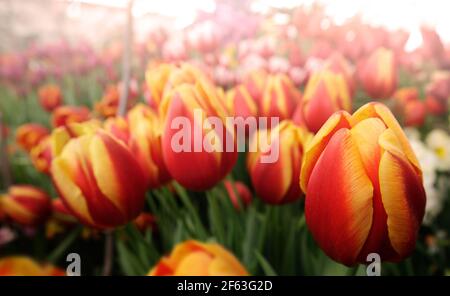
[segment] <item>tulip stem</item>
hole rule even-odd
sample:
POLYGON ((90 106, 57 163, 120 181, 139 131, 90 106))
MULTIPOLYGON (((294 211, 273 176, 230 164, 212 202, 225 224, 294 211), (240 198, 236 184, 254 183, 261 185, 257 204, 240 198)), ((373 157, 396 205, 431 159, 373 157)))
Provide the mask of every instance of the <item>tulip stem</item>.
POLYGON ((105 236, 104 257, 104 262, 102 275, 104 276, 108 276, 111 274, 112 266, 113 252, 114 254, 113 243, 113 233, 112 231, 108 231, 106 233, 105 231, 105 236))

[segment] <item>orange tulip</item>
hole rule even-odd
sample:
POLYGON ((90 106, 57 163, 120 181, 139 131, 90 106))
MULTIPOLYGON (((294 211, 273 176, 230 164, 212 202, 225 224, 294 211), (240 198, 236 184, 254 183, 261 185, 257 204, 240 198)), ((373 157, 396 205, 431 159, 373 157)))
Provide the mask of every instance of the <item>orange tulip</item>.
POLYGON ((0 207, 6 216, 13 221, 24 226, 36 226, 44 222, 48 217, 51 211, 51 199, 46 193, 39 189, 30 185, 14 185, 9 188, 8 193, 0 198, 0 207))
POLYGON ((12 256, 0 259, 0 276, 64 276, 65 272, 58 268, 51 265, 45 264, 43 265, 36 262, 32 259, 24 256, 12 256))
POLYGON ((16 131, 16 141, 19 146, 28 152, 40 142, 44 138, 49 135, 49 130, 42 125, 33 123, 24 124, 19 127, 16 131))
POLYGON ((233 183, 227 180, 224 183, 225 188, 229 196, 234 207, 238 210, 239 210, 243 207, 248 206, 252 201, 252 195, 248 187, 243 183, 238 181, 233 183))
POLYGON ((313 73, 306 86, 304 95, 302 101, 294 115, 294 121, 302 125, 304 124, 312 132, 316 133, 331 115, 336 111, 343 110, 350 112, 352 107, 351 99, 347 84, 343 75, 341 74, 336 74, 327 70, 323 70, 318 72, 313 73))
POLYGON ((90 118, 90 113, 89 109, 83 106, 80 107, 76 106, 62 106, 55 109, 52 114, 52 125, 54 128, 68 125, 71 123, 88 121, 90 118))
POLYGON ((264 201, 271 204, 280 204, 292 202, 300 198, 302 194, 298 181, 300 174, 301 164, 304 151, 304 145, 310 140, 310 134, 302 128, 297 126, 290 121, 283 121, 270 132, 270 143, 268 147, 263 147, 262 143, 258 146, 257 142, 262 131, 255 134, 250 145, 250 150, 247 163, 253 186, 258 196, 264 201), (278 158, 273 162, 263 162, 262 157, 272 154, 276 150, 278 150, 278 158))
POLYGON ((279 120, 290 119, 295 109, 301 98, 301 93, 287 76, 283 74, 277 74, 268 77, 267 84, 264 91, 260 107, 260 115, 266 117, 279 117, 279 120))
POLYGON ((39 88, 38 93, 39 101, 41 105, 45 110, 49 112, 53 111, 56 107, 60 106, 62 102, 62 94, 60 89, 57 85, 49 84, 43 86, 39 88))
POLYGON ((170 181, 171 177, 167 169, 163 159, 163 154, 161 144, 162 129, 156 113, 150 108, 141 104, 136 106, 128 112, 127 117, 129 128, 130 136, 128 144, 132 153, 140 164, 150 188, 156 188, 170 181))
POLYGON ((226 126, 225 119, 227 113, 220 96, 212 83, 204 77, 198 80, 195 85, 189 84, 183 84, 178 86, 167 95, 161 105, 160 111, 163 121, 162 145, 164 161, 169 172, 176 181, 187 188, 193 190, 205 190, 211 188, 229 173, 237 159, 237 150, 232 131, 226 126), (214 116, 220 120, 222 127, 218 133, 216 129, 205 128, 205 122, 213 126, 217 123, 209 122, 208 116, 214 116), (230 153, 227 147, 229 146, 234 147, 230 153), (229 143, 228 139, 233 139, 233 143, 229 143))
POLYGON ((394 53, 388 49, 382 48, 378 48, 366 61, 362 63, 359 75, 363 87, 366 93, 373 99, 387 99, 393 94, 397 86, 397 66, 394 59, 394 53))
POLYGON ((328 256, 337 261, 350 266, 359 262, 366 263, 367 255, 371 253, 378 253, 383 261, 397 262, 410 255, 415 246, 418 231, 424 214, 425 202, 425 194, 422 182, 422 173, 417 159, 402 129, 388 108, 379 103, 369 103, 360 108, 352 115, 342 111, 332 115, 315 136, 306 149, 300 177, 301 188, 306 194, 305 212, 307 224, 315 240, 328 256))
POLYGON ((248 273, 238 260, 228 251, 218 244, 212 243, 203 243, 193 240, 189 240, 177 245, 173 250, 169 256, 163 257, 149 273, 150 276, 241 276, 248 275, 248 273))
POLYGON ((128 148, 114 137, 101 129, 93 133, 89 133, 70 140, 53 159, 51 169, 53 182, 62 200, 71 213, 86 225, 101 229, 111 228, 125 224, 135 218, 143 208, 146 188, 146 182, 139 164, 128 148))

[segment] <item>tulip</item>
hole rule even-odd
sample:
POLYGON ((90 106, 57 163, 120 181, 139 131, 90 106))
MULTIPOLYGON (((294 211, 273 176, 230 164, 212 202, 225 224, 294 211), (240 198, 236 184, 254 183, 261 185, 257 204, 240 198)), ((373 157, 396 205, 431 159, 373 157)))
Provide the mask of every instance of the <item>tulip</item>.
POLYGON ((47 136, 38 143, 35 147, 31 149, 30 153, 30 157, 34 166, 38 171, 47 174, 51 173, 50 172, 50 167, 52 159, 51 142, 51 137, 47 136))
POLYGON ((96 120, 91 120, 80 123, 71 123, 65 126, 58 127, 53 130, 50 136, 51 156, 53 158, 59 155, 65 146, 72 138, 76 138, 86 134, 91 134, 96 132, 101 126, 100 122, 96 120))
POLYGON ((203 243, 193 240, 188 240, 175 246, 170 255, 162 258, 151 270, 148 275, 153 276, 241 276, 248 275, 247 271, 235 257, 235 256, 218 244, 214 243, 203 243))
POLYGON ((96 132, 85 134, 77 138, 72 139, 64 145, 60 153, 53 159, 51 169, 53 182, 60 196, 68 210, 83 223, 94 228, 105 229, 120 226, 134 219, 140 212, 144 204, 146 187, 146 182, 138 162, 127 147, 105 131, 97 130, 96 132))
POLYGON ((348 89, 350 96, 354 95, 356 89, 355 84, 353 77, 353 70, 350 64, 340 52, 336 52, 331 55, 326 61, 324 65, 324 68, 336 74, 342 74, 347 84, 348 89))
POLYGON ((250 72, 243 80, 243 84, 247 89, 249 93, 257 104, 260 105, 260 104, 262 100, 264 89, 266 85, 268 75, 265 71, 261 70, 257 70, 250 72))
POLYGON ((49 130, 42 125, 33 123, 24 124, 19 127, 16 131, 16 141, 19 146, 25 150, 29 152, 34 147, 43 139, 49 134, 49 130))
POLYGON ((414 100, 409 102, 405 105, 404 114, 404 122, 403 122, 405 126, 411 126, 418 127, 422 126, 425 122, 427 111, 427 110, 426 106, 424 102, 418 99, 419 100, 414 100))
POLYGON ((282 204, 292 202, 300 198, 302 194, 298 181, 299 179, 302 159, 304 151, 304 147, 310 138, 310 134, 302 128, 297 126, 292 121, 283 121, 272 130, 267 136, 270 140, 268 147, 264 147, 263 143, 257 143, 262 138, 261 133, 267 130, 261 130, 255 134, 250 145, 247 163, 249 172, 253 186, 258 196, 264 201, 270 204, 282 204), (273 162, 263 161, 262 157, 266 157, 269 155, 279 156, 273 162))
POLYGON ((49 84, 43 86, 39 88, 38 93, 39 101, 41 105, 45 110, 49 112, 53 111, 56 107, 60 106, 62 102, 62 94, 60 89, 57 85, 49 84))
POLYGON ((0 198, 0 207, 6 216, 18 224, 26 226, 36 226, 44 222, 49 216, 51 209, 51 199, 45 192, 35 187, 28 185, 14 185, 9 188, 8 193, 0 198))
POLYGON ((110 133, 125 144, 128 145, 128 144, 130 137, 130 133, 128 123, 126 119, 122 117, 118 116, 116 117, 110 117, 106 119, 103 125, 104 129, 110 133))
POLYGON ((260 107, 261 116, 268 117, 278 117, 280 121, 286 119, 290 119, 295 109, 301 98, 301 94, 299 90, 297 90, 292 81, 284 74, 277 74, 275 75, 269 76, 263 95, 260 107))
POLYGON ((397 67, 394 58, 393 52, 384 48, 379 48, 373 52, 367 60, 361 64, 359 75, 362 85, 366 93, 373 99, 388 99, 394 92, 397 85, 397 67))
POLYGON ((340 110, 351 111, 352 104, 350 95, 347 84, 343 75, 341 74, 336 74, 327 70, 321 70, 323 71, 314 72, 310 78, 306 86, 302 102, 299 105, 295 113, 293 118, 295 122, 301 125, 305 125, 311 131, 316 133, 331 115, 335 112, 340 110))
POLYGON ((439 99, 431 95, 428 95, 425 100, 425 103, 428 114, 429 113, 437 116, 445 114, 448 110, 448 101, 439 99))
POLYGON ((151 94, 151 102, 150 106, 156 109, 158 109, 165 96, 173 89, 182 84, 186 83, 191 84, 195 84, 199 77, 204 77, 204 75, 198 68, 186 63, 184 63, 177 67, 171 64, 161 64, 157 66, 150 65, 146 72, 146 82, 151 94))
POLYGON ((150 95, 151 107, 157 108, 162 100, 164 93, 165 86, 171 72, 175 67, 171 64, 160 64, 158 65, 149 65, 146 71, 145 76, 147 87, 149 91, 150 95))
POLYGON ((32 259, 24 256, 12 256, 0 259, 0 276, 61 276, 65 275, 64 271, 51 265, 46 264, 42 265, 36 262, 32 259))
POLYGON ((162 129, 157 114, 150 108, 141 104, 136 106, 128 112, 127 117, 129 128, 130 136, 128 145, 132 153, 138 161, 144 173, 150 188, 156 188, 167 183, 171 178, 163 159, 163 155, 161 143, 162 129))
POLYGON ((413 87, 407 87, 399 89, 394 93, 393 97, 396 103, 396 107, 397 111, 403 118, 403 122, 405 126, 421 126, 424 124, 426 115, 426 104, 419 99, 419 93, 417 88, 413 87))
POLYGON ((195 85, 189 84, 183 84, 178 86, 166 97, 161 106, 160 111, 163 121, 162 148, 164 161, 169 172, 175 180, 188 189, 201 191, 211 188, 229 173, 237 159, 237 150, 232 131, 226 126, 225 119, 227 112, 212 82, 201 79, 195 85), (214 116, 223 126, 216 126, 217 122, 211 123, 207 117, 214 116), (233 143, 226 141, 233 138, 233 143), (234 149, 229 152, 229 146, 234 149), (210 127, 206 128, 209 122, 210 127))
POLYGON ((432 96, 442 101, 448 103, 448 101, 450 97, 450 71, 436 71, 432 76, 431 81, 427 84, 426 89, 427 96, 428 95, 432 96))
POLYGON ((227 107, 230 113, 237 117, 242 117, 245 119, 249 117, 257 117, 258 111, 257 105, 255 101, 252 97, 247 89, 244 85, 239 85, 228 91, 226 95, 227 107))
POLYGON ((367 263, 367 254, 378 253, 383 261, 397 262, 407 257, 414 249, 418 231, 424 214, 425 202, 425 194, 422 181, 422 172, 417 159, 402 129, 388 108, 381 103, 370 103, 363 106, 352 115, 344 111, 334 113, 315 136, 305 151, 300 177, 301 188, 306 194, 305 210, 306 222, 315 240, 328 256, 337 261, 349 266, 359 263, 367 263))
POLYGON ((227 180, 224 183, 225 188, 230 198, 232 203, 236 210, 240 210, 241 208, 249 205, 252 201, 252 195, 248 187, 243 183, 238 181, 233 183, 227 180))
POLYGON ((71 123, 88 121, 90 118, 90 113, 89 109, 83 106, 80 107, 76 106, 62 106, 55 109, 52 114, 52 125, 54 128, 68 125, 71 123))

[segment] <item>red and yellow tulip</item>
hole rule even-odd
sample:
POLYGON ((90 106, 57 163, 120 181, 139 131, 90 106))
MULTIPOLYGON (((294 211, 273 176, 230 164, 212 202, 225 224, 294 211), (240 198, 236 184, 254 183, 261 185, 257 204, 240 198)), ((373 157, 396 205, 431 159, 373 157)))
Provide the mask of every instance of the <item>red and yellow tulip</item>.
POLYGON ((260 115, 266 117, 279 117, 279 120, 290 119, 294 111, 301 99, 301 93, 287 76, 283 74, 276 74, 268 77, 267 82, 267 86, 265 87, 260 105, 260 115))
POLYGON ((393 94, 397 86, 397 66, 394 58, 394 54, 391 50, 384 48, 379 48, 371 54, 367 60, 362 63, 359 74, 359 78, 366 93, 373 99, 387 99, 393 94))
POLYGON ((247 74, 244 78, 242 83, 247 89, 249 93, 257 104, 260 105, 260 104, 262 100, 264 89, 266 86, 268 75, 266 71, 262 70, 256 70, 247 74))
POLYGON ((235 256, 218 244, 212 243, 203 243, 193 240, 189 240, 177 245, 172 251, 170 255, 162 258, 151 270, 148 275, 153 276, 242 276, 249 275, 247 271, 235 257, 235 256))
POLYGON ((60 153, 56 155, 52 162, 51 170, 53 182, 62 200, 71 213, 86 225, 101 229, 110 228, 122 225, 134 219, 140 212, 144 204, 146 185, 146 181, 139 164, 128 148, 114 137, 103 130, 97 130, 96 132, 83 135, 72 139, 64 145, 60 153))
POLYGON ((14 222, 26 226, 36 226, 44 222, 48 217, 51 211, 51 198, 43 191, 30 185, 15 185, 10 187, 6 195, 0 197, 0 207, 5 215, 14 222))
POLYGON ((16 142, 20 147, 29 152, 33 148, 44 138, 49 135, 49 130, 45 127, 39 124, 33 123, 27 123, 29 124, 24 124, 19 127, 16 131, 16 142))
POLYGON ((128 145, 133 155, 141 166, 147 180, 150 188, 156 188, 170 181, 171 177, 164 162, 162 148, 161 144, 162 130, 158 116, 152 109, 141 104, 139 104, 129 111, 127 115, 130 136, 128 145))
POLYGON ((90 120, 90 112, 87 107, 79 106, 61 106, 57 108, 52 112, 52 126, 55 128, 68 125, 72 123, 78 123, 90 120))
POLYGON ((350 112, 352 107, 352 102, 347 83, 343 75, 334 73, 328 70, 322 70, 312 74, 306 86, 302 102, 298 107, 294 116, 294 121, 302 126, 303 124, 311 131, 316 133, 331 115, 336 111, 343 110, 350 112))
POLYGON ((239 85, 229 90, 226 94, 226 99, 227 107, 230 113, 231 114, 236 117, 242 117, 245 119, 249 117, 258 117, 258 107, 257 103, 250 94, 247 88, 243 85, 239 85))
POLYGON ((195 85, 185 83, 177 87, 166 96, 160 107, 160 111, 163 122, 162 147, 165 164, 171 176, 182 185, 191 190, 205 190, 211 188, 229 173, 237 159, 236 143, 232 131, 226 126, 225 119, 227 112, 222 100, 215 87, 210 81, 203 77, 198 80, 195 85), (216 123, 211 123, 207 117, 214 116, 220 120, 223 128, 219 132, 211 127, 216 123), (205 123, 210 123, 211 128, 205 128, 205 123), (234 147, 230 153, 227 144, 234 147), (195 120, 196 112, 199 118, 195 120), (226 139, 232 139, 232 144, 226 139), (174 145, 178 147, 174 150, 174 145), (207 147, 205 150, 205 142, 207 147))
POLYGON ((425 202, 425 194, 422 182, 422 173, 417 159, 402 129, 388 108, 379 103, 369 103, 360 108, 352 115, 342 111, 332 115, 315 136, 306 149, 300 177, 301 188, 306 194, 305 212, 307 224, 319 246, 333 259, 346 265, 354 265, 359 262, 364 263, 369 253, 378 253, 383 261, 397 262, 410 255, 415 246, 418 230, 424 214, 425 202))
POLYGON ((250 145, 250 149, 247 162, 249 172, 253 186, 258 196, 264 201, 271 204, 282 204, 291 202, 299 199, 302 195, 300 187, 298 183, 305 144, 310 140, 311 135, 304 129, 296 125, 290 121, 283 121, 271 130, 268 136, 267 147, 264 147, 265 143, 258 143, 261 141, 260 132, 267 132, 263 130, 255 134, 250 145), (278 158, 273 162, 263 162, 262 157, 270 155, 276 155, 276 150, 278 150, 278 158))
POLYGON ((46 174, 50 174, 50 169, 52 158, 51 141, 51 137, 47 136, 40 141, 36 146, 31 149, 30 153, 30 157, 34 166, 38 171, 46 174))

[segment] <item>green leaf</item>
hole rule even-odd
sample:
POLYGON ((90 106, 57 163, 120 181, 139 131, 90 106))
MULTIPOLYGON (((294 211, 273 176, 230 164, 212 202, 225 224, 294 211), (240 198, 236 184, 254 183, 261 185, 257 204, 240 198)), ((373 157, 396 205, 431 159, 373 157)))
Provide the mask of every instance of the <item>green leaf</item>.
POLYGON ((260 252, 256 251, 255 250, 255 255, 258 261, 266 276, 277 276, 277 274, 273 268, 270 264, 263 256, 260 252))

